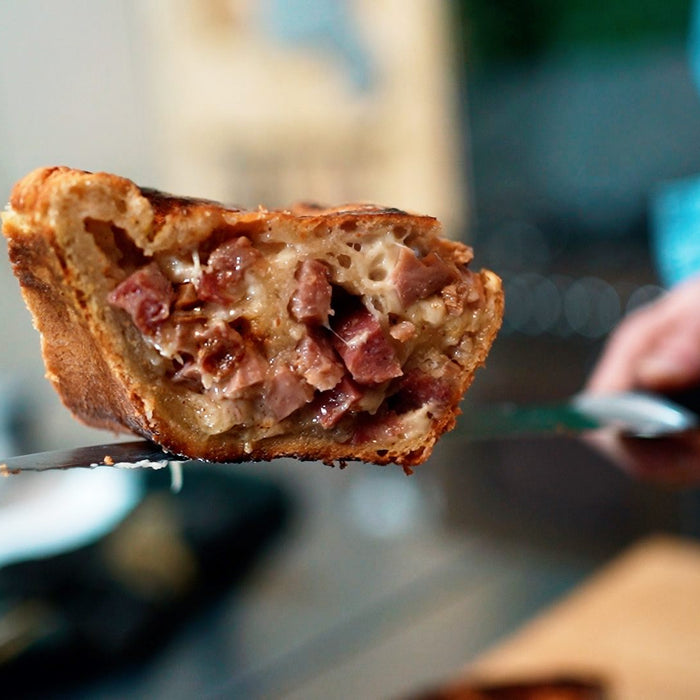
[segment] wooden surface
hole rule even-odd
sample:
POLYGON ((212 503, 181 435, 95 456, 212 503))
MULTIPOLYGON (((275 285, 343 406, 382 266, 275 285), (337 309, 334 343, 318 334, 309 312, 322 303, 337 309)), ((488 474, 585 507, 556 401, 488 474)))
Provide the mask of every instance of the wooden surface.
POLYGON ((468 670, 468 675, 490 680, 519 679, 560 674, 569 675, 597 676, 604 677, 612 700, 657 700, 661 698, 697 700, 700 696, 700 543, 668 537, 656 537, 642 541, 602 570, 562 601, 535 618, 518 632, 479 658, 468 670))

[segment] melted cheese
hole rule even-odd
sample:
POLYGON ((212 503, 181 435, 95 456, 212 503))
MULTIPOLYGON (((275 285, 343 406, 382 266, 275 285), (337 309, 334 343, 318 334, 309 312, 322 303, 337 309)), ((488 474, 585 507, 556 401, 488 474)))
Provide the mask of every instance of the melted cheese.
MULTIPOLYGON (((314 259, 324 262, 330 271, 330 282, 361 298, 388 334, 391 324, 408 320, 416 329, 416 333, 407 335, 402 341, 392 340, 402 365, 410 359, 426 368, 440 367, 448 359, 432 347, 425 353, 420 347, 457 345, 463 332, 463 321, 449 319, 444 301, 437 294, 403 308, 392 275, 404 244, 405 232, 399 235, 390 227, 361 236, 338 229, 313 237, 297 237, 272 226, 257 238, 251 236, 251 243, 265 253, 245 271, 236 288, 236 300, 227 305, 203 301, 199 308, 206 320, 206 328, 245 319, 261 343, 264 356, 273 367, 293 360, 293 349, 308 333, 305 325, 296 321, 287 308, 298 283, 295 277, 300 261, 314 259)), ((223 395, 215 377, 202 370, 200 375, 204 392, 190 396, 201 429, 211 434, 218 434, 236 428, 247 434, 245 426, 255 426, 256 435, 273 435, 281 431, 278 421, 271 420, 264 407, 264 383, 247 390, 246 399, 233 399, 223 395)), ((192 283, 196 286, 203 269, 197 249, 181 255, 160 255, 158 261, 165 275, 175 284, 192 283)), ((406 435, 396 439, 410 441, 429 431, 431 422, 428 409, 424 408, 402 415, 406 435)), ((181 360, 181 339, 174 327, 159 333, 151 343, 164 358, 181 360)), ((374 415, 383 404, 390 381, 375 387, 366 387, 356 407, 374 415)), ((360 345, 363 337, 357 336, 352 342, 360 345)), ((309 416, 310 425, 315 425, 314 416, 309 416)))

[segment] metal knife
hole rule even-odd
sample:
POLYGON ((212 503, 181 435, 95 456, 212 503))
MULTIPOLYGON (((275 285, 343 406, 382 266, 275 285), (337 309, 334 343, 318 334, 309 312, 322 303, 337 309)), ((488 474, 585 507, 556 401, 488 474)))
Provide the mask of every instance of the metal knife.
POLYGON ((627 435, 648 438, 660 437, 691 430, 700 426, 700 410, 697 393, 668 397, 657 394, 633 391, 613 394, 578 394, 563 402, 535 405, 502 404, 477 406, 467 412, 454 431, 457 437, 472 440, 532 436, 546 434, 574 434, 606 427, 612 427, 627 435))
MULTIPOLYGON (((659 437, 700 427, 700 404, 694 411, 688 401, 674 400, 660 395, 636 392, 605 395, 580 394, 560 403, 532 405, 501 404, 476 406, 465 412, 453 434, 457 438, 478 440, 548 434, 574 434, 604 427, 613 427, 627 434, 643 437, 659 437)), ((171 462, 183 462, 183 458, 166 452, 153 443, 145 440, 138 440, 51 451, 0 459, 0 476, 21 472, 82 467, 112 466, 119 467, 165 467, 171 462)), ((696 402, 698 395, 692 394, 696 402)))
POLYGON ((175 456, 165 451, 157 445, 147 440, 138 440, 49 451, 0 459, 0 476, 29 471, 43 471, 53 469, 64 469, 78 467, 92 467, 105 466, 131 468, 145 467, 162 468, 174 461, 183 461, 182 457, 175 456))

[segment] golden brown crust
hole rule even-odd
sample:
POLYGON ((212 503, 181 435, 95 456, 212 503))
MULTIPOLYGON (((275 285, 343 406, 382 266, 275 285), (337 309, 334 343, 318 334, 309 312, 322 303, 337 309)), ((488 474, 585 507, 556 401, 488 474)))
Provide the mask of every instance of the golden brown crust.
MULTIPOLYGON (((272 221, 278 226, 292 226, 300 239, 324 236, 334 229, 353 230, 364 227, 405 226, 435 239, 440 229, 435 219, 371 205, 348 205, 331 209, 305 204, 283 211, 234 209, 206 200, 175 197, 154 190, 142 189, 127 179, 104 173, 89 173, 60 166, 32 172, 15 185, 2 222, 10 257, 27 305, 40 332, 47 374, 67 407, 86 424, 118 431, 133 431, 160 444, 173 453, 214 461, 267 460, 282 456, 330 462, 358 460, 383 464, 395 462, 408 467, 425 461, 439 435, 453 427, 459 411, 457 402, 435 420, 426 434, 397 450, 378 449, 376 445, 334 442, 317 433, 270 435, 252 444, 229 432, 206 434, 193 425, 196 409, 182 388, 169 386, 137 329, 126 321, 124 312, 105 303, 107 295, 124 276, 130 257, 147 259, 169 251, 178 251, 217 237, 219 230, 260 231, 272 221), (91 221, 110 221, 112 236, 84 235, 91 221), (126 243, 115 239, 125 231, 126 243)), ((504 307, 500 281, 492 272, 478 273, 484 319, 470 342, 471 356, 456 380, 460 397, 472 382, 476 369, 483 364, 498 330, 504 307)), ((462 266, 472 257, 465 245, 439 241, 441 255, 462 266)))

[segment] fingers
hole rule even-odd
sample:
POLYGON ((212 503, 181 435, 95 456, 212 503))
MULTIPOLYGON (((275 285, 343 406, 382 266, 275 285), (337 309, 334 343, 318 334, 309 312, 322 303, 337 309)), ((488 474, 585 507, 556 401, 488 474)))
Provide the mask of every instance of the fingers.
POLYGON ((665 315, 649 308, 637 312, 626 319, 611 336, 586 386, 587 391, 600 393, 622 391, 634 388, 636 384, 639 366, 653 349, 661 330, 666 322, 665 315))
MULTIPOLYGON (((700 276, 677 287, 659 300, 629 316, 611 336, 586 387, 588 391, 601 393, 637 389, 644 389, 668 392, 700 386, 700 276)), ((589 443, 635 477, 668 485, 687 486, 700 484, 700 431, 662 439, 645 439, 624 437, 612 431, 599 431, 586 438, 589 443)))
POLYGON ((685 388, 700 383, 700 323, 689 323, 679 330, 675 335, 660 339, 651 349, 650 353, 639 360, 636 367, 636 386, 667 391, 685 388))
POLYGON ((697 486, 700 482, 700 431, 666 438, 656 438, 652 439, 624 437, 611 430, 600 430, 586 436, 586 442, 634 478, 667 486, 684 487, 697 486))
POLYGON ((587 390, 602 393, 636 388, 665 391, 687 388, 700 382, 700 277, 678 287, 656 302, 636 312, 623 321, 610 339, 587 385, 587 390))

